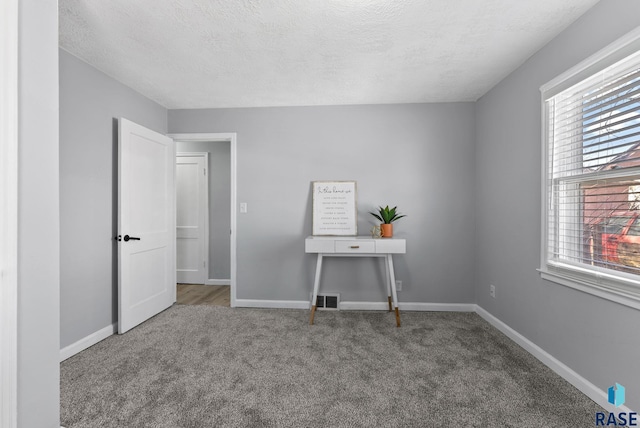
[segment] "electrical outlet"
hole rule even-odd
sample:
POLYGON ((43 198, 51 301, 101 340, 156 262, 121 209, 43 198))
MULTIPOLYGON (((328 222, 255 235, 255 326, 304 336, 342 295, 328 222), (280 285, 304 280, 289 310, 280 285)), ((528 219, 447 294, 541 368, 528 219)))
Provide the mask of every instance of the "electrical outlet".
POLYGON ((490 287, 489 293, 492 298, 495 298, 496 296, 496 292, 495 285, 491 284, 490 287))
POLYGON ((402 281, 400 280, 396 280, 396 291, 402 291, 402 281))

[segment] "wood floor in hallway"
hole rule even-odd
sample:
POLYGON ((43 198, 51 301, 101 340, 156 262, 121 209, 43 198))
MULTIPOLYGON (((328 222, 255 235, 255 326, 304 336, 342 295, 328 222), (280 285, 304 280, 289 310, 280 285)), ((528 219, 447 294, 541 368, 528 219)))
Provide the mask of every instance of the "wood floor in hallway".
POLYGON ((224 306, 229 307, 230 305, 230 286, 192 284, 177 284, 177 304, 194 305, 224 306))

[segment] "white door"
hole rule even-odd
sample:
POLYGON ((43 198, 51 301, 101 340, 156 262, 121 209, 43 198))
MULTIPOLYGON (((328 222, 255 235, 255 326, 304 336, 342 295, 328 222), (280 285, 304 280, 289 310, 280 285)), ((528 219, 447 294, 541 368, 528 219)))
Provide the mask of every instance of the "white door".
POLYGON ((119 122, 118 175, 118 333, 123 333, 172 305, 176 301, 175 250, 175 151, 173 139, 121 118, 119 122))
POLYGON ((178 283, 204 284, 207 276, 207 255, 208 241, 207 236, 208 186, 206 164, 206 154, 196 156, 179 154, 176 158, 176 237, 177 243, 176 247, 177 255, 176 259, 177 279, 178 283))

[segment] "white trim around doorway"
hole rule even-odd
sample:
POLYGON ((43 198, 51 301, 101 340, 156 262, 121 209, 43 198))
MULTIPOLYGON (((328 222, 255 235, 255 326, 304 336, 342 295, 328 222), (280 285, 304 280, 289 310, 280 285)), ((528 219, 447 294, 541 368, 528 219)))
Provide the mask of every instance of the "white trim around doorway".
POLYGON ((176 141, 185 142, 192 142, 196 141, 205 142, 230 142, 230 182, 231 186, 230 193, 230 266, 230 277, 229 281, 230 287, 230 307, 236 307, 237 285, 236 281, 237 275, 237 211, 236 207, 237 203, 237 133, 177 133, 167 135, 176 141))
POLYGON ((18 303, 17 299, 18 283, 17 269, 18 229, 18 142, 19 134, 18 101, 18 0, 7 0, 2 2, 0 10, 0 25, 3 29, 0 38, 0 59, 3 72, 0 79, 0 294, 0 427, 15 428, 17 423, 17 321, 18 303))

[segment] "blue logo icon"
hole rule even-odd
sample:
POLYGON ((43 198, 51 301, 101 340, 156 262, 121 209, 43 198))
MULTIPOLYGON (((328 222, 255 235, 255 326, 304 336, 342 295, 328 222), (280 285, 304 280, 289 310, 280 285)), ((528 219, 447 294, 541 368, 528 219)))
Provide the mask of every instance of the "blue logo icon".
POLYGON ((615 382, 615 385, 610 387, 608 390, 608 402, 618 407, 622 406, 625 402, 625 387, 615 382))

